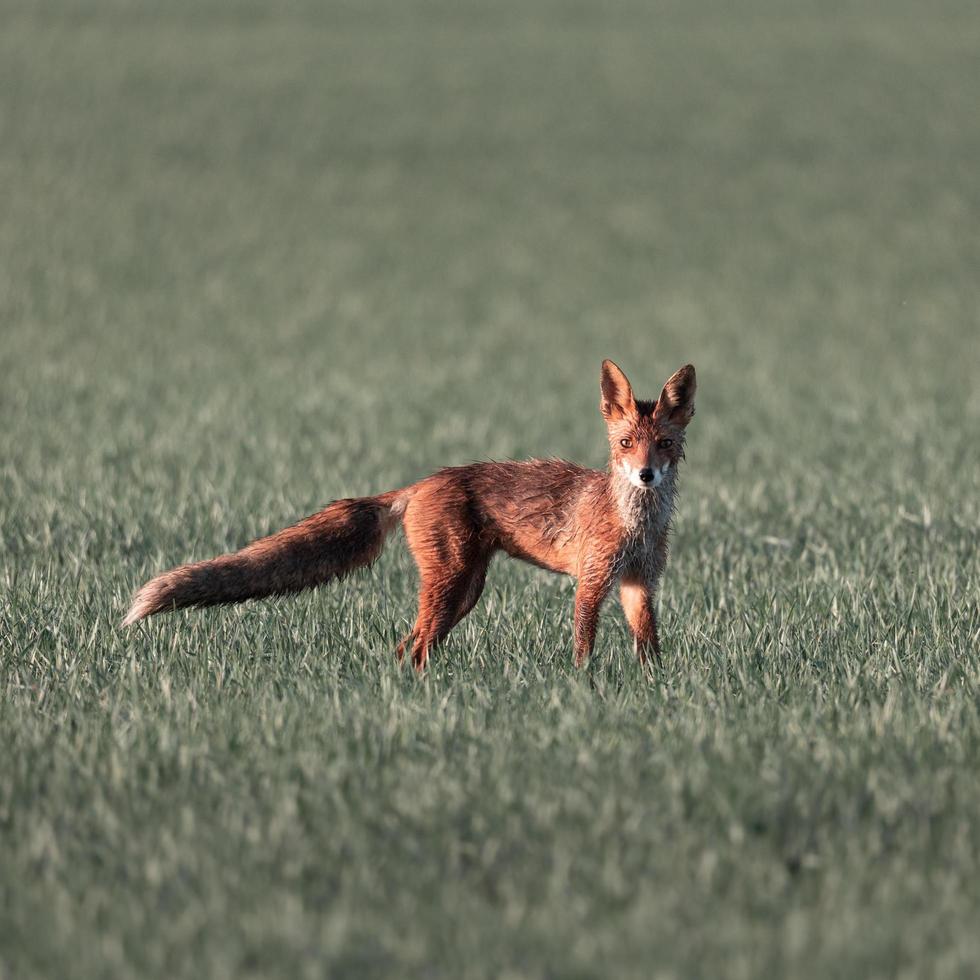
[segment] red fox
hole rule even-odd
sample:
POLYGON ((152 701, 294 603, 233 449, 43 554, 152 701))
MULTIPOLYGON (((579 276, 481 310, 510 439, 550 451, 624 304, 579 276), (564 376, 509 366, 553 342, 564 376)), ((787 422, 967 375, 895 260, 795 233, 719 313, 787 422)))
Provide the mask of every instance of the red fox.
POLYGON ((593 650, 600 608, 616 582, 641 663, 661 655, 654 599, 666 563, 678 464, 684 457, 685 430, 694 415, 695 367, 687 364, 670 377, 656 401, 637 400, 623 371, 609 359, 602 363, 600 408, 608 431, 610 463, 604 472, 556 459, 481 463, 444 469, 410 486, 371 497, 339 500, 293 526, 251 544, 236 553, 181 566, 152 579, 138 591, 122 625, 127 626, 147 616, 184 607, 214 605, 295 592, 337 579, 377 560, 387 535, 401 521, 420 574, 419 607, 414 627, 396 649, 400 661, 409 650, 416 669, 423 670, 431 650, 474 608, 483 590, 490 561, 498 551, 577 579, 574 616, 575 666, 583 665, 593 650))

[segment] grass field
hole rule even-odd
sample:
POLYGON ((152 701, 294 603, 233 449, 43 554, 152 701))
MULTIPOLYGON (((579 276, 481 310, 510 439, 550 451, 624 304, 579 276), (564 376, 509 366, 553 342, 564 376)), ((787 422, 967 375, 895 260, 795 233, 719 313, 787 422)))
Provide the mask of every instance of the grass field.
POLYGON ((148 3, 0 3, 0 978, 483 977, 974 977, 980 960, 980 126, 980 16, 974 3, 630 2, 148 3), (391 656, 413 613, 415 572, 400 540, 366 576, 292 600, 161 618, 124 634, 117 627, 132 590, 154 571, 236 547, 343 496, 390 489, 457 461, 553 454, 603 465, 597 369, 613 356, 648 397, 685 360, 697 364, 700 387, 661 611, 666 663, 651 677, 637 669, 619 610, 611 604, 589 669, 571 668, 571 582, 499 560, 480 608, 454 633, 421 682, 391 656))

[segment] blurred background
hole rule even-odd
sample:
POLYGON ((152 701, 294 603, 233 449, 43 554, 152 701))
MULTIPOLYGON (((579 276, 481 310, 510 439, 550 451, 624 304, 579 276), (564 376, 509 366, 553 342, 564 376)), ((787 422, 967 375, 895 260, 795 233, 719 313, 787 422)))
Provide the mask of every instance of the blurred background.
POLYGON ((133 468, 189 453, 188 428, 207 446, 249 433, 273 470, 299 454, 321 496, 415 478, 434 466, 474 457, 558 453, 601 463, 603 444, 595 412, 598 361, 616 358, 650 396, 681 362, 694 361, 702 377, 702 410, 693 450, 724 481, 727 468, 768 466, 807 473, 855 449, 888 482, 881 465, 918 466, 908 420, 930 412, 934 423, 977 414, 978 209, 977 14, 971 3, 944 2, 925 17, 919 4, 715 3, 177 3, 20 4, 6 0, 2 44, 4 214, 0 231, 6 402, 12 421, 58 419, 6 454, 56 452, 91 467, 93 452, 134 454, 133 468), (330 463, 365 432, 386 443, 387 470, 346 475, 330 463))
POLYGON ((944 949, 948 976, 969 964, 976 861, 976 620, 980 421, 980 15, 975 1, 415 0, 405 2, 0 0, 0 496, 6 764, 0 766, 0 821, 23 846, 0 861, 10 976, 83 962, 86 975, 235 975, 336 966, 370 972, 441 963, 453 975, 596 975, 613 962, 619 975, 693 975, 896 971, 944 949), (646 398, 683 362, 696 364, 700 384, 663 611, 672 674, 647 688, 633 671, 616 613, 600 647, 599 698, 568 673, 570 586, 501 562, 486 600, 421 687, 397 674, 387 652, 412 615, 413 570, 397 548, 368 582, 284 604, 185 617, 125 638, 114 629, 132 589, 152 571, 240 545, 343 496, 380 492, 470 459, 558 455, 601 467, 607 451, 597 401, 601 358, 615 358, 646 398), (370 823, 404 795, 427 798, 438 833, 398 845, 399 827, 370 823), (323 826, 348 827, 348 848, 380 861, 381 878, 359 878, 323 826), (497 912, 510 924, 520 957, 495 952, 497 912), (424 868, 415 936, 397 931, 424 868), (364 761, 377 719, 403 723, 364 761), (26 937, 52 909, 43 955, 26 937), (361 915, 383 952, 364 960, 361 915), (458 843, 498 835, 493 854, 458 843), (480 809, 502 813, 496 832, 478 823, 480 809), (520 809, 551 778, 555 796, 520 809), (925 885, 942 869, 946 901, 925 885), (295 719, 288 740, 274 718, 295 719))

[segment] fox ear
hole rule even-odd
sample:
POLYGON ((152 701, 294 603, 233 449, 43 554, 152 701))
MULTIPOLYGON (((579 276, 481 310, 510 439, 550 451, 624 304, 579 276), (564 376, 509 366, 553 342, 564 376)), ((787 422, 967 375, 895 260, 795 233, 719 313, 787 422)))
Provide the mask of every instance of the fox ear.
POLYGON ((695 414, 694 401, 697 385, 695 367, 689 363, 680 369, 668 379, 658 400, 655 411, 657 416, 666 416, 675 423, 685 426, 689 423, 695 414))
POLYGON ((601 396, 600 409, 604 417, 608 420, 622 417, 636 412, 636 406, 631 386, 623 371, 613 362, 607 359, 603 361, 601 373, 601 396))

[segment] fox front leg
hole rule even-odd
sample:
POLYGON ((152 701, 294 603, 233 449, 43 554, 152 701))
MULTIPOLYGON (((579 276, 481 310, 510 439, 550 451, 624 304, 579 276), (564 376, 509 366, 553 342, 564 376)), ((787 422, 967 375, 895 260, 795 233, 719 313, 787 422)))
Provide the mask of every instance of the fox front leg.
POLYGON ((620 593, 621 601, 629 626, 634 638, 634 649, 641 663, 645 664, 652 657, 660 661, 660 646, 655 606, 655 590, 644 581, 624 579, 621 584, 620 593))
POLYGON ((598 575, 585 575, 580 578, 576 592, 574 622, 574 650, 576 667, 583 666, 591 654, 594 645, 601 608, 611 585, 608 574, 598 575))

